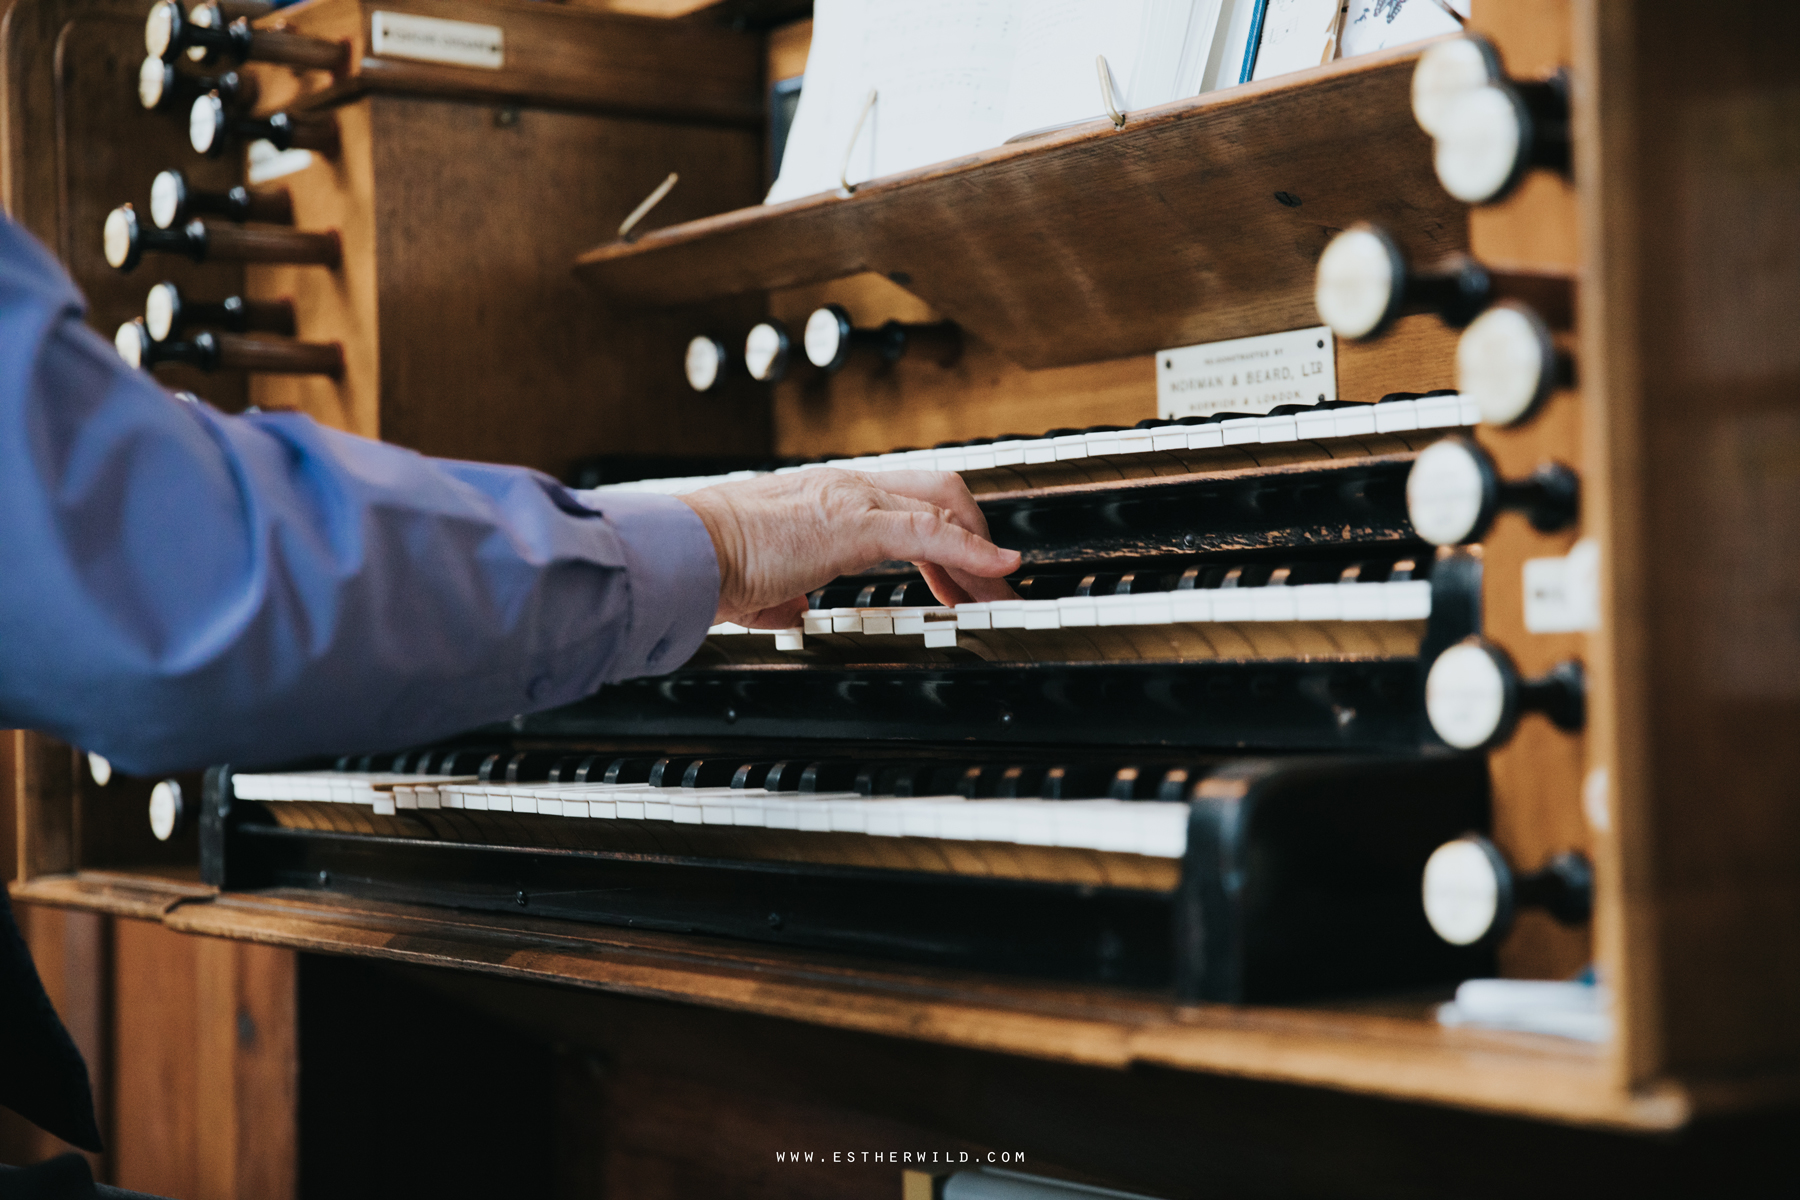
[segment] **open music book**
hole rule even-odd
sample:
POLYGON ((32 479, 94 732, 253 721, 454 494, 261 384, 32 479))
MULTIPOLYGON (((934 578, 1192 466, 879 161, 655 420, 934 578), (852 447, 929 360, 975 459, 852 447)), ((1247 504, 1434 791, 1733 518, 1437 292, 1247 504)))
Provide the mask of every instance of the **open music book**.
MULTIPOLYGON (((1119 109, 1128 112, 1308 66, 1337 57, 1454 30, 1457 23, 1432 0, 1025 0, 816 0, 812 42, 804 85, 769 203, 836 189, 843 177, 853 184, 978 152, 1012 139, 1106 116, 1095 57, 1106 57, 1119 109)), ((1469 0, 1452 0, 1461 11, 1469 0)))

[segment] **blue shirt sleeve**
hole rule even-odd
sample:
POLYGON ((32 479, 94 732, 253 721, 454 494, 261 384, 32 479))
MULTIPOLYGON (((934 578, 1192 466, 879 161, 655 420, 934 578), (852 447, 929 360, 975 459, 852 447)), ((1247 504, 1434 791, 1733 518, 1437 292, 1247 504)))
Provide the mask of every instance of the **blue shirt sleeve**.
POLYGON ((81 323, 81 297, 55 261, 16 225, 0 215, 0 726, 42 729, 142 773, 221 762, 270 763, 307 755, 400 748, 580 698, 607 681, 673 669, 698 648, 716 606, 719 581, 714 547, 699 518, 680 500, 655 495, 585 498, 528 469, 439 460, 332 430, 292 413, 231 416, 173 398, 81 323))

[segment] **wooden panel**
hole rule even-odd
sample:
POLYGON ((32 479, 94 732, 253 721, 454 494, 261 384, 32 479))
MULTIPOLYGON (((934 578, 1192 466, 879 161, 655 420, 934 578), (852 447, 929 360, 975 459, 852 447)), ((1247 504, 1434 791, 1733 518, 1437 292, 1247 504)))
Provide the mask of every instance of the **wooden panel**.
POLYGON ((766 77, 771 82, 793 78, 804 74, 812 36, 812 18, 788 23, 769 32, 767 40, 766 77))
POLYGON ((114 1043, 117 1048, 112 1163, 114 1180, 119 1186, 190 1200, 228 1200, 249 1196, 279 1200, 296 1195, 297 1063, 294 954, 273 948, 190 937, 146 921, 118 920, 115 937, 114 1043))
POLYGON ((559 1108, 580 1146, 558 1145, 568 1195, 595 1195, 608 1164, 642 1188, 688 1185, 679 1195, 813 1195, 826 1179, 849 1196, 882 1182, 896 1196, 900 1166, 877 1152, 910 1151, 975 1157, 991 1150, 1022 1155, 1026 1172, 1169 1197, 1466 1197, 1755 1194, 1760 1180, 1791 1179, 1798 1154, 1783 1134, 1792 1111, 1698 1124, 1675 1138, 1586 1130, 1192 1072, 1146 1069, 1126 1071, 1033 1059, 461 973, 335 962, 340 987, 397 1011, 432 1015, 449 1008, 476 1046, 511 1045, 522 1033, 554 1048, 565 1068, 559 1108), (776 1162, 774 1151, 816 1150, 813 1166, 776 1162), (503 1025, 505 1039, 481 1032, 488 1021, 503 1025), (1295 1153, 1296 1131, 1304 1131, 1304 1153, 1295 1153))
POLYGON ((12 740, 11 766, 17 860, 13 878, 25 881, 39 875, 66 872, 75 869, 79 832, 76 825, 77 809, 73 803, 75 755, 67 746, 35 733, 8 730, 0 735, 12 740))
MULTIPOLYGON (((111 919, 103 914, 28 904, 14 905, 14 914, 48 998, 86 1062, 103 1141, 110 1142, 110 1079, 111 919)), ((0 1108, 0 1161, 32 1162, 73 1150, 71 1146, 0 1108)), ((108 1178, 109 1155, 84 1152, 97 1178, 108 1178)))
MULTIPOLYGON (((322 72, 307 72, 307 107, 334 104, 371 90, 523 103, 760 128, 763 117, 761 38, 703 22, 682 22, 543 4, 496 3, 492 0, 316 0, 260 20, 259 28, 284 28, 349 44, 348 68, 335 83, 322 72), (371 53, 370 14, 378 9, 502 27, 505 62, 500 69, 451 66, 371 53)), ((262 100, 263 107, 286 102, 292 90, 278 85, 262 100)))
MULTIPOLYGON (((860 454, 1012 433, 1034 435, 1056 428, 1110 424, 1129 425, 1157 415, 1153 357, 1147 355, 1036 371, 1017 366, 991 346, 970 335, 959 361, 947 368, 921 358, 903 358, 893 366, 856 356, 838 374, 826 377, 801 362, 789 379, 773 388, 778 453, 786 455, 860 454)), ((1454 385, 1454 333, 1433 317, 1407 317, 1382 339, 1367 343, 1337 343, 1339 396, 1348 400, 1373 401, 1392 391, 1425 391, 1454 385)), ((867 274, 832 283, 774 293, 769 313, 784 322, 796 339, 812 309, 830 301, 844 305, 862 328, 890 321, 933 322, 942 316, 906 290, 879 275, 867 274)), ((742 331, 727 331, 741 343, 742 331)))
POLYGON ((1593 734, 1609 767, 1623 900, 1610 932, 1622 973, 1626 1078, 1730 1073, 1800 1059, 1800 812, 1791 801, 1800 748, 1791 732, 1800 718, 1800 642, 1793 621, 1800 517, 1800 359, 1791 316, 1800 306, 1800 245, 1785 214, 1800 208, 1800 96, 1785 49, 1800 32, 1800 10, 1776 2, 1725 6, 1697 23, 1672 4, 1614 5, 1578 4, 1578 71, 1592 82, 1595 105, 1581 115, 1579 176, 1604 186, 1583 192, 1583 233, 1596 286, 1584 289, 1583 340, 1594 520, 1610 552, 1596 656, 1598 695, 1593 734))
MULTIPOLYGON (((1689 1097, 1668 1087, 1628 1095, 1611 1086, 1603 1057, 1590 1047, 1553 1038, 1439 1027, 1425 1002, 1381 1008, 1289 1009, 1178 1008, 1141 993, 1018 982, 957 972, 897 971, 890 965, 715 941, 517 917, 473 917, 422 908, 271 893, 181 905, 164 917, 170 928, 303 949, 362 955, 693 1003, 941 1044, 1117 1068, 1138 1064, 1238 1075, 1588 1123, 1653 1129, 1680 1125, 1694 1112, 1689 1097)), ((1707 1095, 1707 1104, 1721 1107, 1795 1093, 1800 1077, 1785 1076, 1707 1095)))
MULTIPOLYGON (((1535 870, 1556 854, 1575 848, 1594 856, 1593 839, 1581 809, 1582 786, 1588 766, 1585 737, 1559 730, 1542 717, 1528 717, 1510 742, 1490 755, 1495 801, 1495 841, 1521 870, 1535 870)), ((1587 658, 1587 637, 1579 634, 1532 634, 1524 626, 1523 566, 1528 559, 1565 554, 1585 532, 1584 524, 1550 535, 1538 533, 1521 517, 1505 516, 1483 543, 1483 622, 1486 635, 1505 647, 1525 676, 1537 676, 1563 660, 1587 658)), ((1470 211, 1471 251, 1490 265, 1537 271, 1570 271, 1580 265, 1575 191, 1567 179, 1539 170, 1507 201, 1470 211)), ((1567 0, 1496 3, 1491 0, 1474 10, 1472 24, 1495 42, 1514 78, 1538 78, 1567 66, 1570 22, 1567 0)), ((1476 435, 1506 478, 1521 478, 1550 460, 1582 469, 1581 396, 1566 388, 1554 394, 1535 418, 1516 429, 1481 426, 1476 435)), ((1541 911, 1526 912, 1500 951, 1503 974, 1529 978, 1567 978, 1593 960, 1589 928, 1563 926, 1541 911)))
POLYGON ((1313 269, 1330 235, 1358 218, 1386 223, 1414 256, 1425 261, 1466 245, 1466 220, 1433 178, 1428 141, 1410 117, 1409 87, 1416 49, 1372 55, 1145 111, 1119 131, 1100 121, 1026 144, 1000 148, 863 185, 849 200, 823 194, 649 233, 634 244, 606 243, 580 257, 578 270, 603 293, 621 300, 664 305, 729 294, 801 286, 868 271, 886 274, 1020 365, 1037 368, 1112 359, 1162 348, 1313 324, 1313 269))
POLYGON ((681 354, 696 324, 716 319, 747 326, 756 319, 756 302, 731 301, 707 314, 606 313, 572 279, 567 266, 577 248, 630 210, 671 168, 685 180, 664 204, 678 218, 714 211, 755 195, 761 139, 739 131, 453 101, 377 95, 337 109, 345 149, 336 163, 318 161, 289 179, 300 227, 339 229, 347 249, 343 268, 256 267, 249 270, 252 295, 293 298, 303 339, 344 343, 348 368, 344 378, 259 376, 251 395, 264 408, 299 409, 326 423, 441 456, 525 464, 561 475, 577 457, 604 452, 740 452, 768 446, 767 407, 747 384, 702 398, 690 392, 681 376, 681 354))
MULTIPOLYGON (((143 4, 137 0, 17 0, 0 28, 4 78, 0 135, 0 199, 12 215, 59 256, 90 303, 89 323, 110 340, 119 324, 141 314, 150 285, 166 277, 197 298, 220 299, 242 288, 242 269, 232 264, 198 264, 155 254, 132 275, 122 275, 103 262, 100 233, 106 212, 127 201, 147 213, 150 182, 158 169, 182 166, 196 187, 223 188, 239 181, 242 165, 234 160, 203 160, 190 151, 184 117, 145 112, 135 99, 137 70, 143 56, 143 4)), ((242 378, 228 374, 208 376, 187 368, 163 368, 157 377, 167 387, 194 390, 216 405, 234 412, 245 404, 242 378)))

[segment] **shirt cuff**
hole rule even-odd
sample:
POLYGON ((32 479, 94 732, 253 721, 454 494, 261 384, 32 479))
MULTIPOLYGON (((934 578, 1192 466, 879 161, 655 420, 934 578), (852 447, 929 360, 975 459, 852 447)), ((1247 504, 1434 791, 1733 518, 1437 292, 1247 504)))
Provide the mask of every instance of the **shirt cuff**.
POLYGON ((716 612, 720 588, 717 553, 708 531, 696 512, 679 498, 659 494, 581 491, 573 493, 583 506, 600 513, 617 535, 625 551, 631 606, 625 643, 617 652, 608 673, 613 679, 664 673, 684 664, 701 646, 716 612))

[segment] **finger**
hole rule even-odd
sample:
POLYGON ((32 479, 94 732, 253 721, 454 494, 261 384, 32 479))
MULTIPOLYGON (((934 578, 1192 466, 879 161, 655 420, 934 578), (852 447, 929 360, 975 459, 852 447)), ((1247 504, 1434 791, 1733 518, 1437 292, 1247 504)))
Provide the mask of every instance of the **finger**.
POLYGON ((809 610, 806 597, 796 597, 791 599, 736 618, 734 622, 747 628, 766 629, 790 629, 801 625, 804 613, 809 610))
POLYGON ((943 604, 952 607, 973 601, 975 596, 952 577, 944 568, 929 562, 920 562, 915 564, 920 570, 925 581, 935 597, 943 604))
POLYGON ((934 563, 949 569, 989 579, 1006 575, 1019 567, 1020 555, 1015 551, 1002 549, 932 511, 883 509, 868 515, 866 520, 877 549, 885 558, 934 563))
POLYGON ((927 502, 947 512, 955 523, 985 539, 992 539, 986 519, 960 475, 953 472, 915 471, 890 471, 874 475, 862 474, 863 478, 879 491, 927 502))
POLYGON ((1021 598, 1005 578, 990 578, 968 574, 958 571, 947 571, 947 576, 974 600, 985 601, 1016 599, 1021 598))

